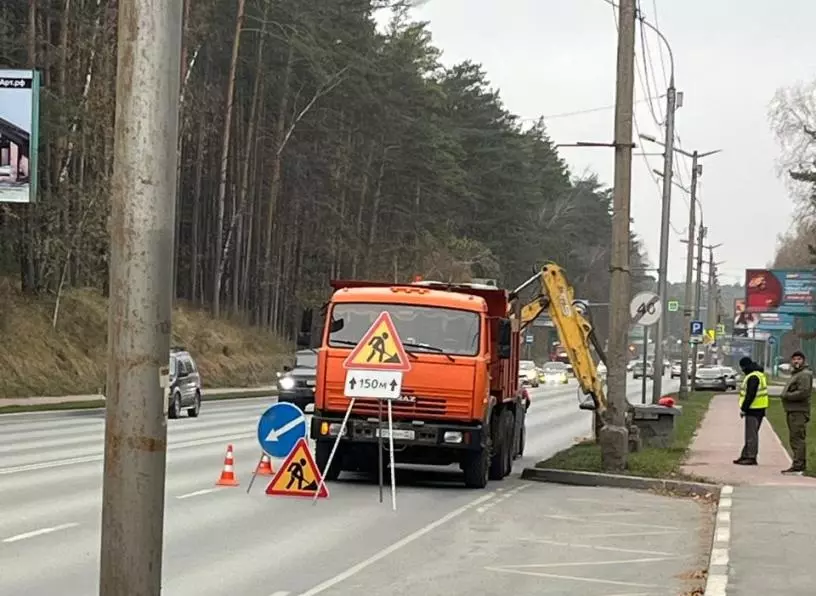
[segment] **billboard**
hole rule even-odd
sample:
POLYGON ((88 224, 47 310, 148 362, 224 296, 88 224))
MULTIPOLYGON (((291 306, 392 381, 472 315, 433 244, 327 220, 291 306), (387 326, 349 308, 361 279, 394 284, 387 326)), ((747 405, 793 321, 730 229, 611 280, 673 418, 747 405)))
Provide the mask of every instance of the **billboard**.
POLYGON ((756 328, 765 331, 788 331, 793 330, 795 317, 793 315, 775 312, 767 312, 763 313, 757 313, 758 319, 756 328))
POLYGON ((752 313, 746 312, 746 301, 743 299, 735 299, 734 304, 733 336, 742 337, 748 337, 749 331, 753 330, 757 323, 757 317, 752 313))
POLYGON ((795 315, 800 314, 816 314, 814 310, 814 291, 816 291, 816 270, 788 270, 748 269, 746 273, 746 286, 745 311, 749 313, 779 313, 795 315))
POLYGON ((34 202, 36 195, 36 182, 39 114, 39 72, 31 70, 18 70, 0 69, 0 202, 13 203, 27 203, 34 202))

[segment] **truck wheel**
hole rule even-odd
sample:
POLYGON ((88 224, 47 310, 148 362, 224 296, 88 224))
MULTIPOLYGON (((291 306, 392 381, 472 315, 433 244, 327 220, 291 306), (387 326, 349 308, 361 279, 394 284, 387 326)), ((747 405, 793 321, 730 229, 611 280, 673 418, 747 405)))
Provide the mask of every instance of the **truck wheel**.
POLYGON ((505 465, 504 476, 506 477, 512 473, 513 459, 515 444, 515 422, 513 414, 509 409, 504 411, 501 418, 504 423, 505 435, 505 448, 504 452, 505 460, 505 465))
POLYGON ((506 415, 508 412, 506 410, 497 416, 495 422, 492 426, 495 430, 493 437, 493 446, 490 465, 489 476, 489 480, 502 480, 507 474, 507 451, 511 448, 508 443, 507 420, 506 415))
POLYGON ((462 466, 464 473, 464 478, 466 487, 471 488, 485 488, 488 484, 490 464, 491 460, 490 455, 490 445, 488 441, 488 444, 477 452, 467 454, 462 466))
POLYGON ((342 447, 338 446, 338 449, 332 462, 331 469, 327 470, 327 465, 334 443, 333 441, 316 441, 316 463, 323 476, 326 481, 334 481, 338 479, 341 470, 340 463, 342 456, 342 447))

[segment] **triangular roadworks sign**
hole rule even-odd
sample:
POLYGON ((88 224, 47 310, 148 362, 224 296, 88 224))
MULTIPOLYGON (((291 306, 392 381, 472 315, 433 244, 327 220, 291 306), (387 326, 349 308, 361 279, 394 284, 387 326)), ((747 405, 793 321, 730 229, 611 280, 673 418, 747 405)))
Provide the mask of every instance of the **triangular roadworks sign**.
POLYGON ((321 474, 315 463, 305 438, 300 438, 266 489, 266 495, 313 497, 320 485, 319 498, 329 498, 329 491, 325 484, 321 484, 321 474))
POLYGON ((409 359, 388 311, 383 311, 378 317, 357 345, 348 356, 344 363, 345 369, 364 370, 384 370, 402 372, 408 372, 411 368, 409 359))

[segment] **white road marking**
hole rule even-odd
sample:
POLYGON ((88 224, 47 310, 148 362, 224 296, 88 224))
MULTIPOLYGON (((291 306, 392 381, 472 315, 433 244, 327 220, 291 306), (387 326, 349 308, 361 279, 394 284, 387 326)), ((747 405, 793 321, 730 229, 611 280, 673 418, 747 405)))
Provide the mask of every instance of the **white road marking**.
POLYGON ((36 530, 20 534, 6 538, 1 542, 6 543, 12 543, 31 538, 75 527, 79 525, 78 523, 67 523, 56 526, 36 530))
POLYGON ((217 488, 208 488, 177 496, 175 498, 180 500, 207 494, 214 492, 218 490, 217 488))
POLYGON ((299 596, 315 596, 329 589, 355 575, 366 568, 422 537, 437 528, 447 523, 471 509, 489 500, 495 496, 495 492, 490 492, 430 523, 389 546, 379 551, 370 557, 310 589, 300 594, 299 596))
POLYGON ((647 550, 632 549, 595 545, 564 542, 535 538, 521 538, 520 540, 527 542, 533 542, 543 544, 547 544, 555 546, 562 546, 572 548, 584 548, 596 550, 634 554, 641 554, 655 556, 666 556, 673 557, 677 554, 668 552, 647 550))
POLYGON ((553 574, 498 567, 484 567, 487 570, 506 573, 510 573, 528 576, 561 580, 620 586, 642 588, 658 588, 662 586, 651 584, 646 584, 609 580, 553 574))
POLYGON ((289 596, 290 592, 288 591, 277 591, 273 593, 269 596, 289 596))
MULTIPOLYGON (((79 457, 4 468, 0 468, 0 476, 17 473, 62 467, 69 465, 95 462, 103 460, 103 454, 99 454, 79 457)), ((191 447, 202 446, 227 441, 235 441, 257 437, 256 432, 246 432, 244 433, 234 433, 214 436, 202 439, 182 441, 169 444, 167 448, 168 452, 191 447)))
POLYGON ((306 424, 305 416, 300 416, 288 422, 278 429, 273 428, 266 437, 265 441, 277 442, 281 436, 302 424, 306 424))

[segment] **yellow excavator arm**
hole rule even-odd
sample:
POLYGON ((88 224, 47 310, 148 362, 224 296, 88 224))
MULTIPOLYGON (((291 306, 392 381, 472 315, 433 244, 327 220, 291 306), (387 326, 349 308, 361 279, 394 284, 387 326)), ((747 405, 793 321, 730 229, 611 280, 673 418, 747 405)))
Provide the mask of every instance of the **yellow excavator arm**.
POLYGON ((591 315, 586 304, 574 298, 574 290, 570 285, 561 267, 554 263, 547 263, 540 272, 529 279, 511 293, 511 304, 508 315, 522 330, 532 324, 535 319, 545 312, 549 315, 558 334, 561 345, 566 351, 583 394, 589 398, 580 405, 581 409, 594 410, 601 414, 606 410, 607 404, 604 386, 590 349, 594 348, 600 359, 605 364, 605 355, 595 335, 591 320, 591 315), (531 287, 536 289, 533 298, 524 300, 521 294, 531 287))

